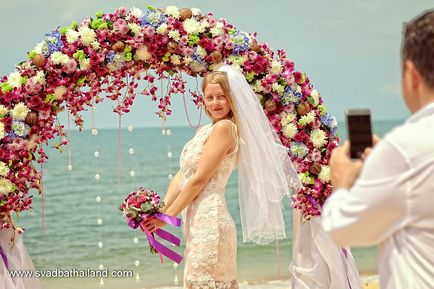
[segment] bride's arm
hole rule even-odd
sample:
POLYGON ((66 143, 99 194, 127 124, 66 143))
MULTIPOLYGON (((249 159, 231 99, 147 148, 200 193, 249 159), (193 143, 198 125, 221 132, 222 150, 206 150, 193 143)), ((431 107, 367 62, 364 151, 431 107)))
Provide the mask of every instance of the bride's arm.
POLYGON ((180 193, 179 186, 181 181, 183 177, 181 170, 179 170, 175 176, 172 179, 169 185, 166 193, 164 199, 164 203, 165 205, 163 209, 163 212, 167 211, 166 210, 173 202, 179 194, 180 193))
POLYGON ((233 147, 235 143, 235 140, 232 135, 232 123, 229 121, 218 121, 213 129, 204 147, 204 150, 198 164, 197 170, 180 192, 177 197, 171 205, 166 208, 165 213, 172 216, 176 216, 195 199, 216 172, 220 164, 223 160, 225 156, 233 147))

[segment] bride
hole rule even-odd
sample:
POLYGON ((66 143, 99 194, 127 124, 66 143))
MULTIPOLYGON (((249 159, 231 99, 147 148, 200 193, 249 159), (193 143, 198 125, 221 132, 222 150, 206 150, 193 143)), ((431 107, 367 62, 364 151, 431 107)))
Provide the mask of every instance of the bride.
MULTIPOLYGON (((204 78, 202 87, 206 112, 211 119, 212 123, 201 128, 192 139, 183 148, 180 159, 180 170, 170 184, 164 200, 166 205, 164 213, 175 216, 183 212, 183 229, 186 242, 184 281, 184 288, 212 288, 231 289, 238 288, 236 261, 237 238, 235 224, 227 209, 224 193, 230 175, 235 167, 238 166, 238 187, 240 203, 243 238, 245 242, 250 241, 265 245, 273 240, 285 238, 285 226, 282 213, 282 200, 285 195, 289 195, 301 186, 296 172, 287 154, 287 150, 281 143, 264 113, 256 96, 241 73, 229 66, 225 65, 215 72, 211 72, 204 78)), ((158 220, 152 219, 145 223, 152 232, 166 224, 158 220)))
MULTIPOLYGON (((236 261, 236 231, 234 222, 227 209, 224 194, 228 179, 234 168, 238 166, 238 187, 243 237, 244 242, 252 241, 258 244, 266 244, 286 237, 282 209, 282 199, 302 188, 297 173, 288 155, 287 148, 282 145, 278 136, 269 122, 256 95, 240 72, 228 65, 224 65, 216 71, 209 73, 203 80, 202 88, 206 112, 212 123, 199 129, 194 137, 183 148, 180 159, 180 170, 172 180, 166 193, 164 213, 175 216, 182 212, 184 237, 186 241, 184 281, 184 288, 209 288, 232 289, 238 288, 236 261)), ((330 266, 338 264, 337 259, 341 256, 338 249, 326 240, 325 247, 315 247, 320 235, 324 240, 328 237, 318 233, 319 227, 312 225, 302 225, 292 267, 294 288, 303 288, 358 289, 357 282, 350 285, 350 281, 340 284, 331 280, 334 274, 345 277, 346 269, 341 266, 334 268, 330 266), (306 281, 305 276, 311 278, 308 266, 319 263, 321 271, 311 270, 317 274, 313 279, 328 286, 306 281), (330 260, 325 260, 324 255, 332 256, 330 260), (306 228, 315 232, 308 235, 306 228), (331 265, 324 267, 322 260, 331 265), (318 249, 331 251, 320 253, 318 249)), ((166 224, 158 219, 150 219, 144 223, 152 233, 166 224)), ((353 260, 349 253, 348 260, 353 260)))

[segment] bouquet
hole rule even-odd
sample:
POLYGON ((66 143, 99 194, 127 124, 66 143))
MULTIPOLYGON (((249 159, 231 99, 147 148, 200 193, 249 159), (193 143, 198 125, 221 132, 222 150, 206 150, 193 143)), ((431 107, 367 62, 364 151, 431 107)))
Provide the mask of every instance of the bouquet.
MULTIPOLYGON (((150 233, 148 229, 143 225, 145 221, 150 218, 157 218, 166 223, 180 228, 181 221, 179 218, 173 217, 165 214, 160 211, 164 206, 164 202, 160 201, 160 196, 155 192, 141 187, 136 191, 134 191, 129 194, 121 205, 119 209, 128 220, 128 226, 134 229, 140 228, 145 233, 150 245, 150 249, 151 253, 159 253, 161 262, 162 262, 162 255, 167 257, 180 264, 182 257, 156 240, 153 233, 150 233)), ((157 229, 154 233, 161 238, 177 246, 180 246, 180 239, 165 230, 157 229)))

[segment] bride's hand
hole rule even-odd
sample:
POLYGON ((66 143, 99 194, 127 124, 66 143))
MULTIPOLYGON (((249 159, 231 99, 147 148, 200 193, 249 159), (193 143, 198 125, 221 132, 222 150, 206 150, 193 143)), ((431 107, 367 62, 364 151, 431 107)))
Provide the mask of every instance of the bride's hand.
POLYGON ((158 229, 168 224, 156 218, 152 218, 152 217, 148 219, 142 224, 150 231, 148 232, 153 233, 158 229))

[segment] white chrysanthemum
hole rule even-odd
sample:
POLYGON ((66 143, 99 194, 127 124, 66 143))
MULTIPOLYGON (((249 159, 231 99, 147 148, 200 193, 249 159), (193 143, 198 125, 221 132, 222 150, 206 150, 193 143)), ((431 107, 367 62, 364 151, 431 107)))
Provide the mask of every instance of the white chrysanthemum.
POLYGON ((312 111, 310 111, 310 112, 306 114, 300 118, 299 123, 304 126, 314 121, 315 119, 315 113, 312 111))
POLYGON ((88 46, 94 41, 95 41, 97 36, 94 30, 89 28, 90 27, 81 27, 79 30, 80 37, 83 44, 83 45, 88 46))
POLYGON ((59 51, 56 51, 52 53, 50 57, 52 63, 58 65, 62 65, 66 64, 71 60, 69 56, 59 51))
POLYGON ((130 10, 130 13, 131 15, 137 17, 135 18, 139 18, 143 15, 143 11, 141 9, 134 7, 130 10))
POLYGON ((171 63, 174 65, 179 65, 181 64, 180 59, 178 55, 171 55, 170 58, 171 63))
POLYGON ((199 31, 199 33, 204 33, 209 26, 209 25, 208 21, 204 20, 200 22, 199 31))
POLYGON ((328 166, 322 166, 322 169, 318 176, 319 179, 324 183, 326 183, 330 181, 330 167, 328 166))
POLYGON ((5 136, 4 124, 1 122, 0 123, 0 140, 4 138, 5 136))
POLYGON ((166 14, 173 17, 177 19, 181 16, 180 15, 178 7, 171 5, 173 6, 167 6, 165 10, 165 14, 166 14))
POLYGON ((136 50, 136 54, 139 60, 144 61, 145 61, 149 60, 152 56, 148 51, 147 47, 145 46, 141 46, 136 50))
POLYGON ((190 19, 186 19, 183 24, 185 31, 190 34, 191 33, 198 33, 201 27, 199 26, 201 25, 197 20, 193 18, 188 18, 190 19))
POLYGON ((200 9, 196 8, 193 8, 191 9, 192 13, 193 16, 197 16, 201 15, 202 11, 200 9))
POLYGON ((272 61, 272 65, 271 72, 274 74, 280 74, 281 70, 281 63, 279 61, 274 60, 272 61))
POLYGON ((181 40, 180 39, 180 34, 178 30, 171 30, 170 32, 169 30, 168 36, 174 40, 177 41, 181 40))
POLYGON ((44 72, 42 71, 38 71, 36 75, 32 78, 35 83, 38 83, 42 85, 45 85, 46 81, 44 72))
POLYGON ((310 94, 311 98, 312 96, 313 102, 312 104, 315 108, 319 103, 319 95, 317 90, 313 89, 310 94))
POLYGON ((46 42, 47 41, 43 41, 41 42, 36 44, 35 48, 32 50, 38 54, 46 54, 44 53, 48 52, 48 46, 46 42))
POLYGON ((128 23, 128 26, 130 30, 131 30, 133 34, 136 34, 140 33, 141 29, 141 26, 135 23, 128 23))
POLYGON ((310 135, 310 140, 315 148, 320 148, 322 147, 327 143, 326 134, 323 130, 319 129, 316 129, 312 131, 310 135))
POLYGON ((283 129, 283 132, 284 136, 290 139, 294 137, 297 132, 297 126, 292 123, 288 123, 290 124, 285 125, 283 129))
POLYGON ((281 117, 281 125, 284 126, 288 124, 294 120, 295 120, 296 116, 294 113, 288 113, 282 112, 281 117))
POLYGON ((272 85, 272 89, 278 93, 280 95, 282 95, 284 91, 284 87, 276 82, 275 81, 272 85))
POLYGON ((79 32, 76 31, 72 29, 69 29, 66 34, 66 38, 67 42, 72 44, 72 43, 76 42, 79 38, 80 35, 79 32))
POLYGON ((21 82, 22 78, 20 73, 18 72, 14 72, 10 74, 9 74, 7 83, 13 87, 19 87, 21 86, 21 82))
POLYGON ((203 59, 207 56, 207 52, 206 51, 203 47, 199 46, 197 48, 197 54, 203 59))
POLYGON ((86 71, 84 70, 87 70, 90 66, 90 59, 86 58, 82 59, 79 60, 80 70, 86 71))
POLYGON ((210 33, 211 33, 213 37, 220 36, 224 34, 224 32, 223 28, 214 27, 210 29, 210 33))
POLYGON ((157 33, 160 34, 165 34, 167 32, 167 28, 168 28, 167 24, 161 24, 156 30, 157 33))
POLYGON ((27 115, 30 111, 29 109, 24 103, 20 102, 21 103, 16 104, 12 110, 11 109, 11 114, 14 119, 17 120, 25 120, 25 119, 27 115))
POLYGON ((1 162, 0 163, 0 176, 5 176, 9 173, 10 169, 9 168, 6 164, 7 163, 1 162))
POLYGON ((1 118, 8 114, 8 110, 4 105, 0 105, 0 118, 1 118))
POLYGON ((99 50, 100 48, 100 43, 97 41, 93 41, 91 44, 92 48, 95 50, 99 50))

